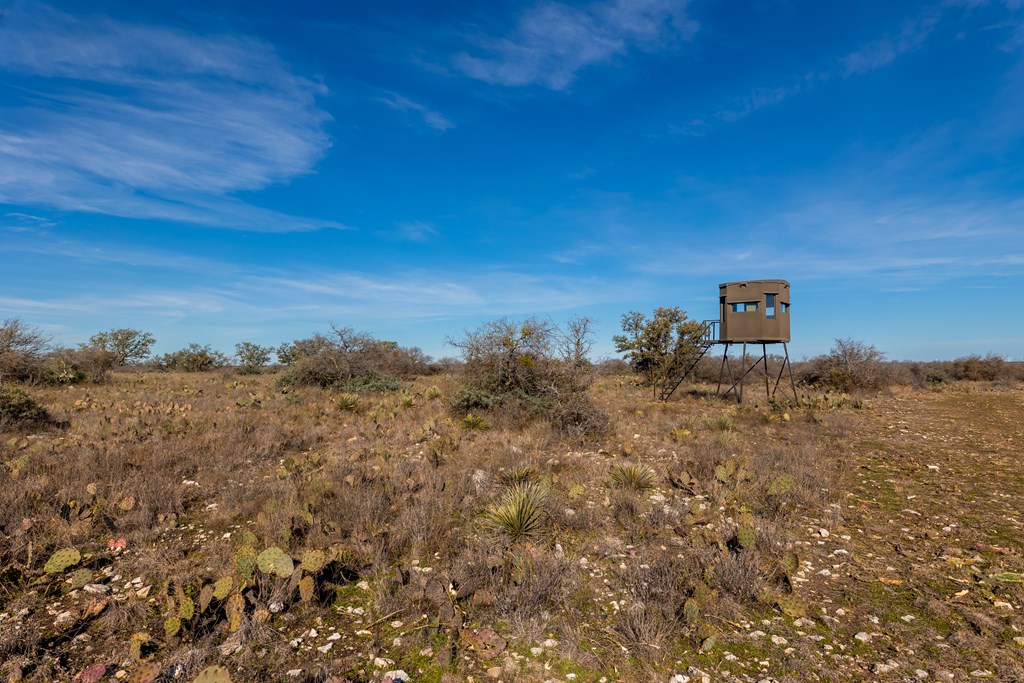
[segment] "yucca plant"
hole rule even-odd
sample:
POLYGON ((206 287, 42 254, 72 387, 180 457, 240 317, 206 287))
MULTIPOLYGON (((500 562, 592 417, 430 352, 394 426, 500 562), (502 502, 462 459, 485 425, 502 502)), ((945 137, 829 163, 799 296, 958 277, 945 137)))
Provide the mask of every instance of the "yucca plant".
POLYGON ((426 390, 425 395, 428 400, 432 400, 439 399, 442 395, 441 390, 436 386, 431 386, 426 390))
POLYGON ((348 412, 356 412, 360 406, 360 398, 357 394, 345 392, 335 397, 335 405, 340 410, 348 412))
POLYGON ((717 417, 709 418, 705 420, 705 425, 712 429, 723 432, 732 432, 734 428, 732 420, 729 416, 717 417))
POLYGON ((469 413, 463 419, 461 423, 464 429, 478 431, 487 429, 488 425, 486 421, 483 417, 469 413))
POLYGON ((544 507, 548 494, 547 489, 539 484, 523 482, 506 489, 501 502, 496 505, 491 505, 485 513, 485 525, 492 529, 508 535, 514 541, 535 535, 542 526, 544 507))
POLYGON ((404 408, 411 408, 415 405, 415 401, 414 396, 408 394, 404 394, 400 400, 401 406, 404 408))
POLYGON ((630 464, 628 465, 617 465, 612 468, 611 475, 613 485, 618 488, 625 488, 640 491, 653 487, 655 482, 655 472, 648 466, 641 464, 630 464))
POLYGON ((504 470, 499 474, 499 478, 502 483, 507 486, 512 486, 516 484, 525 483, 531 481, 534 477, 536 473, 535 468, 528 466, 518 466, 508 470, 504 470))

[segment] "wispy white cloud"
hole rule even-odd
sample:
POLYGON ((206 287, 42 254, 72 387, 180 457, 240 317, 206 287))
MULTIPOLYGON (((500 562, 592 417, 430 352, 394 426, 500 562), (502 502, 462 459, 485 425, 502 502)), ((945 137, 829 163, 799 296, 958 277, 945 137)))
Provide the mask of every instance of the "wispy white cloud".
POLYGON ((435 130, 443 132, 454 128, 455 124, 444 115, 406 97, 395 93, 389 93, 376 99, 392 109, 400 111, 410 111, 419 115, 424 123, 435 130))
POLYGON ((429 224, 419 221, 412 221, 410 222, 403 222, 396 225, 396 235, 402 239, 414 242, 426 242, 438 234, 437 228, 429 224))
POLYGON ((274 231, 343 227, 333 221, 293 217, 244 203, 232 196, 235 192, 257 190, 310 172, 331 144, 323 127, 330 117, 317 106, 317 97, 325 92, 323 85, 293 74, 268 44, 252 38, 229 35, 198 35, 167 27, 127 23, 104 17, 75 17, 42 5, 18 2, 8 9, 0 26, 0 72, 20 82, 21 100, 0 110, 0 202, 133 217, 186 221, 221 227, 274 231))
POLYGON ((857 77, 887 67, 904 55, 923 47, 936 31, 945 17, 942 11, 932 9, 919 16, 905 21, 897 33, 867 42, 856 49, 813 70, 789 78, 779 85, 756 87, 748 93, 709 115, 691 118, 688 123, 674 123, 669 125, 669 131, 672 135, 697 137, 705 135, 717 125, 737 122, 760 110, 778 105, 793 97, 809 93, 833 81, 857 77))
POLYGON ((906 22, 898 34, 870 42, 840 59, 841 75, 846 77, 863 74, 889 65, 899 57, 922 46, 938 25, 940 18, 939 13, 929 13, 928 15, 906 22))
POLYGON ((454 68, 470 77, 491 84, 510 86, 538 85, 553 90, 563 90, 570 86, 581 70, 588 66, 606 63, 631 51, 651 52, 694 35, 698 25, 685 15, 687 0, 611 0, 582 7, 575 7, 557 2, 546 2, 533 6, 521 15, 514 30, 504 38, 487 37, 476 40, 476 49, 458 54, 453 59, 454 68))

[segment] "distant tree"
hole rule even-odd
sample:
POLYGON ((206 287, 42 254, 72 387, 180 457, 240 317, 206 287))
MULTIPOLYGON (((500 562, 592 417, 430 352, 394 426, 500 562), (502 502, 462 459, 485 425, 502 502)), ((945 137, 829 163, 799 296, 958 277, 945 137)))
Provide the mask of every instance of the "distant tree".
POLYGON ((201 372, 221 367, 228 364, 228 357, 206 345, 200 345, 192 342, 188 347, 155 358, 154 362, 158 369, 167 371, 174 370, 188 372, 201 372))
POLYGON ((644 313, 632 311, 622 316, 621 323, 624 334, 613 337, 617 352, 622 352, 633 370, 642 376, 645 385, 652 387, 654 396, 665 400, 671 392, 670 384, 681 367, 694 360, 701 351, 702 325, 695 321, 688 320, 686 312, 678 307, 658 307, 649 320, 644 313))
POLYGON ((42 358, 50 345, 50 338, 37 328, 27 324, 19 319, 7 319, 0 322, 0 381, 7 380, 30 381, 38 378, 42 358))
POLYGON ((148 357, 150 349, 156 340, 152 334, 129 328, 121 328, 95 334, 90 338, 88 346, 112 354, 115 366, 120 366, 141 361, 148 357))
POLYGON ((238 360, 240 369, 245 373, 252 374, 258 373, 269 362, 271 355, 274 351, 273 347, 263 346, 250 342, 241 342, 235 345, 235 358, 238 360))

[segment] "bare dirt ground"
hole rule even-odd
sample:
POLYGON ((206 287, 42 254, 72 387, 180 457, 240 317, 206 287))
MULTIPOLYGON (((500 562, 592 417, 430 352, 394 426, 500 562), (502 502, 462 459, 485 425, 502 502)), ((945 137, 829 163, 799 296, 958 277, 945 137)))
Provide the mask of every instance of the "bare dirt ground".
POLYGON ((731 404, 693 392, 667 404, 656 403, 626 378, 603 378, 593 389, 594 400, 613 417, 613 430, 596 441, 571 442, 541 426, 470 428, 446 411, 451 378, 421 378, 399 395, 365 396, 354 407, 323 391, 278 392, 271 376, 122 375, 106 386, 41 389, 32 392, 63 426, 42 430, 11 430, 0 440, 0 552, 0 672, 9 681, 193 681, 204 667, 221 664, 234 681, 379 683, 388 671, 404 670, 412 681, 789 681, 1024 680, 1024 536, 1024 472, 1024 388, 963 383, 932 391, 901 390, 864 400, 815 397, 803 408, 731 404), (513 541, 485 523, 488 512, 517 481, 534 481, 547 492, 539 532, 513 541), (650 469, 653 480, 622 483, 633 466, 650 469))
POLYGON ((794 680, 1024 680, 1024 633, 1021 629, 1024 507, 1024 476, 1020 465, 1024 447, 1024 393, 963 387, 959 391, 902 393, 869 401, 866 409, 850 411, 847 436, 835 446, 848 461, 839 511, 829 517, 805 519, 803 566, 796 589, 814 608, 807 619, 791 621, 776 618, 759 629, 786 638, 773 654, 761 649, 770 664, 764 671, 778 676, 777 660, 782 658, 784 675, 794 680))

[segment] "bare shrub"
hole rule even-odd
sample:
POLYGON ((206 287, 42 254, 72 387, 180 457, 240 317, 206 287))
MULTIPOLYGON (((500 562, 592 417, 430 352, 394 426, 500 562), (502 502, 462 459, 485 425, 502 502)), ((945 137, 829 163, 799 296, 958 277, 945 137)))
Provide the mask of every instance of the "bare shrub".
POLYGON ((277 351, 279 360, 289 366, 279 381, 284 386, 314 386, 347 388, 352 391, 374 392, 399 390, 401 386, 396 379, 428 373, 430 359, 417 348, 402 348, 395 342, 378 340, 370 335, 347 328, 332 325, 330 334, 316 334, 312 337, 282 345, 277 351), (393 388, 386 388, 389 380, 393 388))
POLYGON ((889 366, 884 361, 884 353, 873 346, 849 338, 843 339, 835 339, 835 343, 829 354, 817 357, 802 365, 801 380, 805 383, 822 386, 845 392, 852 392, 858 390, 878 390, 888 385, 892 378, 889 366))
POLYGON ((32 381, 38 379, 42 370, 42 360, 51 340, 38 329, 18 319, 6 319, 0 323, 0 381, 32 381))
POLYGON ((608 426, 607 417, 593 405, 587 394, 593 379, 593 369, 588 357, 592 342, 592 322, 586 318, 572 318, 561 328, 552 323, 534 318, 516 321, 504 318, 485 323, 475 330, 466 332, 462 339, 447 341, 461 351, 463 358, 462 380, 464 388, 452 401, 452 408, 459 412, 500 407, 506 418, 517 420, 538 416, 547 417, 557 432, 580 438, 604 432, 608 426))

